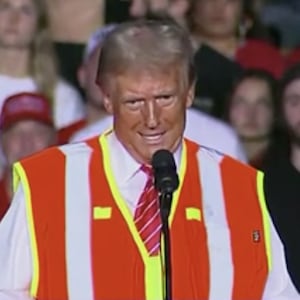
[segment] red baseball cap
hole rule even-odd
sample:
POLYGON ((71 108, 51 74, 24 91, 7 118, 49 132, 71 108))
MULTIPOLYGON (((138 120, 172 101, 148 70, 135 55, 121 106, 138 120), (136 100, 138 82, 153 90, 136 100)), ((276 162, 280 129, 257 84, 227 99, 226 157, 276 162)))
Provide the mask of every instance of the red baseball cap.
POLYGON ((48 125, 52 127, 54 126, 53 122, 52 111, 50 104, 50 102, 43 94, 25 92, 12 95, 5 100, 3 105, 2 110, 0 117, 0 130, 6 129, 15 123, 19 121, 28 119, 38 121, 48 125))

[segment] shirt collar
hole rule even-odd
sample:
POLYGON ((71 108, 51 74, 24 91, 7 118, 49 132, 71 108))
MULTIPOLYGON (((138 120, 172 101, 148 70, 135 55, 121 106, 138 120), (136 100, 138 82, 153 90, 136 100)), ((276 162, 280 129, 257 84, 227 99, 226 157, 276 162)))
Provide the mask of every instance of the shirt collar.
MULTIPOLYGON (((115 133, 113 131, 107 135, 107 139, 109 147, 110 155, 112 159, 111 160, 112 168, 117 181, 121 184, 125 184, 140 171, 141 164, 134 159, 128 152, 122 144, 118 139, 115 133)), ((182 146, 181 142, 177 150, 173 154, 177 169, 178 171, 180 164, 181 160, 182 146)))

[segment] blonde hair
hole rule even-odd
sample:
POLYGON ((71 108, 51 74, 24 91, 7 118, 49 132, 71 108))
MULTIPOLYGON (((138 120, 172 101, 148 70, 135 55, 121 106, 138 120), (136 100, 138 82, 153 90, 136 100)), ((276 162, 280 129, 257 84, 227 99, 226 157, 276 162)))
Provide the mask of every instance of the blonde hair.
POLYGON ((195 78, 194 59, 194 54, 190 39, 185 29, 181 27, 176 23, 170 20, 140 20, 121 24, 111 33, 108 36, 104 42, 101 50, 97 75, 97 82, 103 89, 109 81, 113 81, 115 75, 122 74, 133 69, 140 70, 146 69, 151 70, 158 70, 162 71, 167 68, 179 68, 182 73, 182 80, 185 86, 190 85, 194 82, 195 78))
POLYGON ((30 74, 33 78, 37 86, 38 91, 48 97, 53 104, 54 90, 58 80, 58 73, 57 62, 53 44, 52 39, 50 34, 49 25, 48 12, 45 0, 32 0, 35 7, 37 11, 37 26, 34 38, 30 46, 31 47, 30 68, 30 74))

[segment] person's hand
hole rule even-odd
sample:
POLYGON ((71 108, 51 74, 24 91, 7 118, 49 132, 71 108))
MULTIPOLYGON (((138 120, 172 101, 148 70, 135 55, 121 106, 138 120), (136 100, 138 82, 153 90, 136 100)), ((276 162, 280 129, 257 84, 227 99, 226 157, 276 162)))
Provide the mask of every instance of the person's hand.
POLYGON ((146 0, 148 3, 148 7, 150 12, 156 14, 154 13, 161 12, 167 12, 168 8, 170 4, 170 0, 146 0))
POLYGON ((145 16, 149 12, 154 14, 161 13, 168 15, 181 24, 185 24, 185 16, 187 11, 189 7, 189 0, 132 0, 132 3, 130 7, 130 15, 133 17, 141 17, 145 16))
POLYGON ((167 10, 167 13, 178 22, 183 25, 185 25, 186 21, 186 14, 189 8, 189 1, 187 0, 171 0, 169 3, 167 10))
POLYGON ((147 12, 147 5, 146 1, 148 0, 132 0, 131 3, 129 11, 130 16, 137 18, 145 16, 147 12))

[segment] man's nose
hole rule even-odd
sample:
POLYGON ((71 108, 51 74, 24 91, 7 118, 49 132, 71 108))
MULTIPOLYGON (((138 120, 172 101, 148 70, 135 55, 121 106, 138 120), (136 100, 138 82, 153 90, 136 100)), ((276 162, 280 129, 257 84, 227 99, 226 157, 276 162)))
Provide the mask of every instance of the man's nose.
POLYGON ((144 109, 144 115, 145 125, 149 128, 156 128, 159 124, 159 117, 160 113, 159 108, 155 100, 148 100, 150 101, 146 101, 144 109))
POLYGON ((18 22, 19 22, 21 18, 21 14, 20 11, 19 11, 15 9, 16 10, 12 10, 10 16, 10 22, 13 24, 18 24, 18 22))
POLYGON ((22 136, 22 151, 27 155, 33 154, 35 146, 34 140, 32 136, 32 135, 27 133, 22 136))

